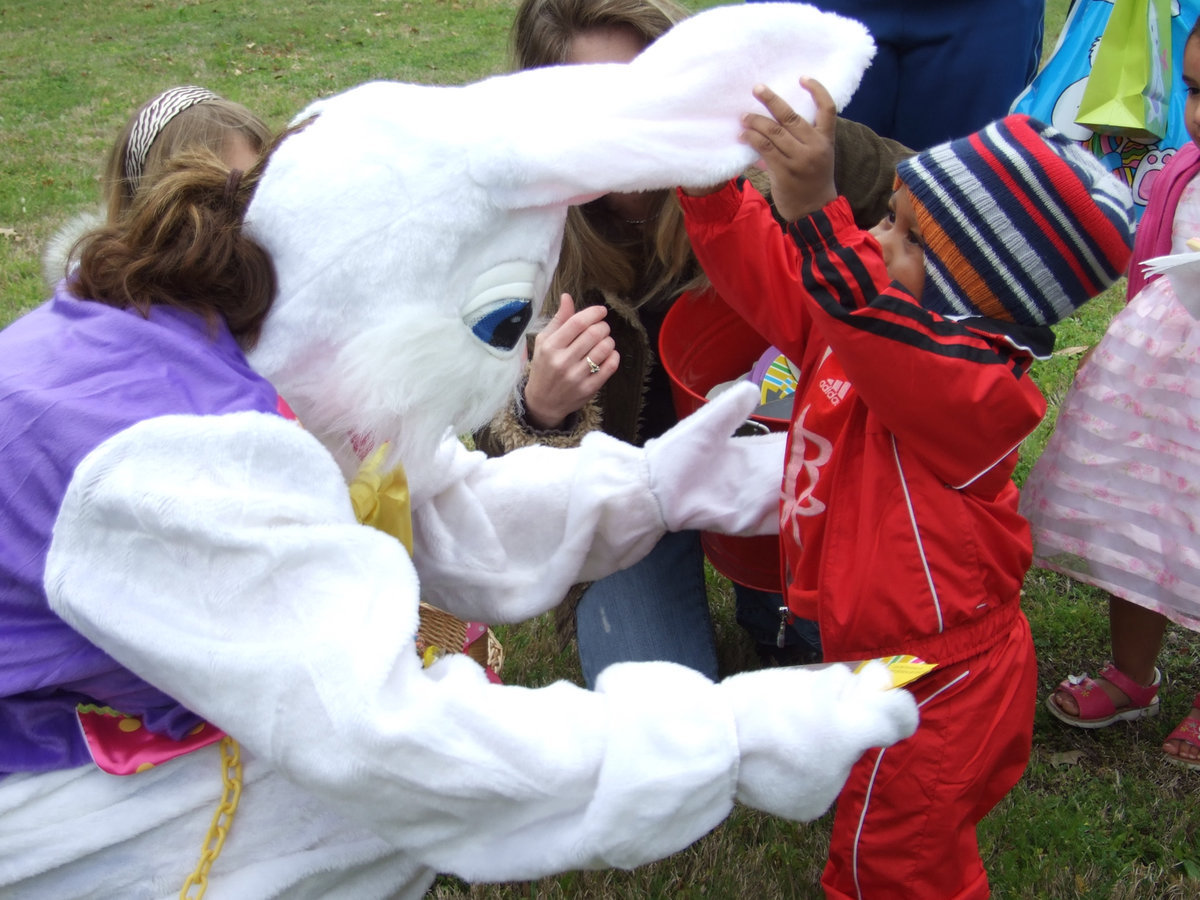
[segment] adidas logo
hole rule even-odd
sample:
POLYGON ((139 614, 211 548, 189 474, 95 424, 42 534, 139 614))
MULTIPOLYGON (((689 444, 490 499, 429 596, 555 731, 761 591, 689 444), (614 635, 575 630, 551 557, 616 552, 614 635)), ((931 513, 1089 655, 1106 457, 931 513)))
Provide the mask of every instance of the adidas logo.
POLYGON ((850 388, 850 383, 841 379, 827 379, 820 380, 819 387, 829 400, 832 405, 837 406, 846 395, 850 388))

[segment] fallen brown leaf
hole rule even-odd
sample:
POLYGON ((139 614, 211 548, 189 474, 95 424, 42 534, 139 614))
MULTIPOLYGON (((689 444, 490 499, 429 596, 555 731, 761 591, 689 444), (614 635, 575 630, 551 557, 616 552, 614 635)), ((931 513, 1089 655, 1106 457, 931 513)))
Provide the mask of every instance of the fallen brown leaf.
POLYGON ((1083 750, 1073 750, 1052 754, 1049 761, 1053 765, 1074 765, 1079 763, 1084 754, 1083 750))

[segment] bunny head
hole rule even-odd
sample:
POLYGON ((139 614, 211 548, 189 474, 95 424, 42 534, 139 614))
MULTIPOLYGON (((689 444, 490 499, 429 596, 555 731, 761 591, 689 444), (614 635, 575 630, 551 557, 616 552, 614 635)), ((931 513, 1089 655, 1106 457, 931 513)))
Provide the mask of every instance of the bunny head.
POLYGON ((765 82, 810 121, 814 105, 797 80, 806 74, 822 81, 840 108, 853 92, 875 49, 861 24, 796 3, 731 5, 703 12, 679 24, 629 64, 576 65, 525 71, 453 88, 376 81, 315 103, 296 118, 308 124, 282 142, 270 160, 247 215, 248 228, 272 255, 279 279, 279 292, 251 361, 349 472, 359 463, 355 449, 391 440, 394 458, 410 463, 427 456, 449 428, 462 434, 486 422, 511 396, 522 375, 526 328, 538 314, 558 256, 567 207, 605 194, 719 183, 750 166, 756 154, 738 140, 741 115, 759 108, 750 91, 765 82))

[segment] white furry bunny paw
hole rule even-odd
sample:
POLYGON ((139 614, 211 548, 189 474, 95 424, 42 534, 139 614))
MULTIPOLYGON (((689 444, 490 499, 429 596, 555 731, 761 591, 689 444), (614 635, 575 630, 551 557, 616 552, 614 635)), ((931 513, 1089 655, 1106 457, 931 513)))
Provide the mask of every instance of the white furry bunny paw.
POLYGON ((870 663, 858 675, 842 664, 819 669, 787 668, 744 673, 725 680, 719 687, 728 695, 734 711, 741 757, 737 791, 738 801, 771 814, 795 820, 813 820, 825 812, 839 793, 854 763, 868 748, 889 746, 915 732, 918 720, 916 702, 906 690, 890 690, 891 677, 880 663, 870 663))
POLYGON ((782 433, 737 437, 732 434, 743 424, 760 401, 757 387, 748 382, 734 386, 684 419, 660 437, 647 442, 645 448, 651 489, 659 503, 668 530, 706 529, 729 534, 761 534, 776 532, 786 436, 782 433))

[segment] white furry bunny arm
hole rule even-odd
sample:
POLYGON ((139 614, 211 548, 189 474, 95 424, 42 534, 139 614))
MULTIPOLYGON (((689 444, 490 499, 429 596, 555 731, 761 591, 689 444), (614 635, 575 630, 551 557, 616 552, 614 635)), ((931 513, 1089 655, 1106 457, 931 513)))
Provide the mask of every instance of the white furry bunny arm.
POLYGON ((46 585, 55 612, 117 660, 236 738, 258 764, 269 766, 431 867, 473 879, 526 879, 570 868, 636 865, 682 848, 722 820, 738 795, 757 803, 773 790, 769 781, 793 768, 813 784, 789 813, 816 816, 836 793, 843 773, 864 746, 902 731, 873 721, 897 719, 903 695, 891 692, 891 703, 872 697, 855 713, 841 708, 865 699, 842 683, 827 691, 827 675, 780 669, 772 679, 715 685, 690 670, 664 663, 612 666, 593 693, 562 683, 540 690, 491 685, 474 662, 458 654, 422 670, 413 648, 419 587, 401 544, 354 521, 339 469, 315 440, 297 427, 269 416, 246 413, 217 417, 167 417, 142 423, 102 444, 81 463, 65 497, 48 558, 46 585))
POLYGON ((641 450, 597 432, 576 448, 524 447, 496 459, 468 450, 454 436, 446 437, 431 461, 407 468, 413 500, 414 559, 421 581, 422 598, 461 617, 493 623, 521 621, 554 607, 574 582, 596 579, 640 560, 664 534, 666 527, 659 504, 649 489, 648 474, 641 450))
POLYGON ((736 731, 729 705, 712 710, 714 685, 687 670, 661 664, 643 669, 636 692, 612 697, 563 684, 539 691, 490 685, 476 664, 461 655, 423 671, 414 649, 419 587, 407 554, 396 540, 355 522, 340 470, 317 441, 298 427, 272 417, 247 413, 217 417, 171 417, 143 422, 103 444, 81 464, 64 501, 48 560, 46 584, 54 611, 118 661, 232 735, 256 758, 437 869, 479 878, 523 878, 576 867, 635 865, 687 845, 721 820, 733 803, 737 765, 736 731))
POLYGON ((442 443, 434 464, 409 470, 414 499, 415 557, 425 599, 458 615, 490 622, 519 621, 556 605, 572 584, 598 578, 638 561, 667 530, 710 529, 728 533, 770 533, 776 530, 785 436, 730 437, 757 402, 757 390, 748 384, 743 391, 731 390, 641 449, 596 432, 588 435, 577 449, 526 447, 492 460, 466 450, 454 438, 442 443))

